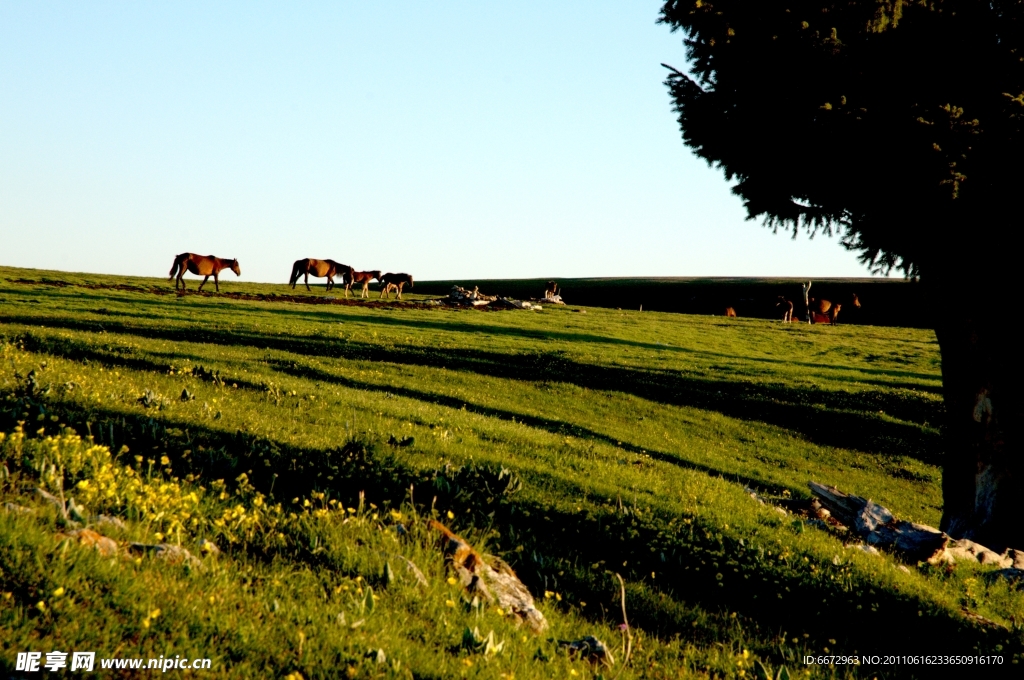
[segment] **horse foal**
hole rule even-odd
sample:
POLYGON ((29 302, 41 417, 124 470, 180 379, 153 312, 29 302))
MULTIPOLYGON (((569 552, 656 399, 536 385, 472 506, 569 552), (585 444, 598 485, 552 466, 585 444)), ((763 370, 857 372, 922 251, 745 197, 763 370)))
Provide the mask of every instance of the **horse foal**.
POLYGON ((370 282, 375 279, 380 281, 381 277, 381 270, 375 270, 362 272, 351 269, 346 275, 344 280, 345 290, 345 296, 347 299, 353 283, 362 284, 362 291, 361 298, 368 298, 368 290, 370 282))
POLYGON ((397 294, 397 299, 401 300, 403 288, 407 283, 411 290, 413 287, 413 276, 403 273, 387 273, 378 279, 382 287, 380 298, 386 297, 390 298, 389 294, 393 289, 397 294))

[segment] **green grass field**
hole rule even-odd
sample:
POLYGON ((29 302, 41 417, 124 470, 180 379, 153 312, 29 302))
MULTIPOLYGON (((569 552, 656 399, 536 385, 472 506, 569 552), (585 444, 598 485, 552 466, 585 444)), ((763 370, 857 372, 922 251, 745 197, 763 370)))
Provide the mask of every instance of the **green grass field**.
MULTIPOLYGON (((0 512, 0 667, 11 675, 17 651, 92 650, 101 656, 212 658, 207 677, 578 678, 757 677, 785 666, 792 677, 935 677, 935 669, 909 666, 804 666, 806 654, 1002 654, 1004 665, 986 672, 1011 672, 1024 651, 1024 595, 978 566, 903 565, 892 556, 867 554, 841 536, 754 500, 747 487, 778 500, 806 498, 809 479, 871 498, 905 518, 935 525, 940 519, 940 359, 933 332, 899 327, 785 325, 772 321, 569 307, 499 312, 462 311, 411 304, 299 304, 285 287, 225 281, 219 295, 177 295, 166 281, 0 268, 0 475, 0 501, 33 510, 0 512), (516 569, 552 625, 535 636, 497 608, 474 602, 450 578, 426 519, 434 516, 516 569), (147 557, 107 557, 59 537, 64 519, 34 496, 36 486, 75 499, 87 517, 106 512, 125 523, 98 529, 116 540, 178 543, 200 556, 203 539, 222 549, 194 568, 147 557), (602 668, 570 656, 557 643, 592 634, 609 645, 617 663, 602 668), (617 574, 623 577, 633 650, 626 665, 617 574), (472 643, 473 628, 503 643, 500 651, 472 643), (427 587, 411 578, 406 559, 425 572, 427 587)), ((327 303, 321 287, 303 298, 327 303)))

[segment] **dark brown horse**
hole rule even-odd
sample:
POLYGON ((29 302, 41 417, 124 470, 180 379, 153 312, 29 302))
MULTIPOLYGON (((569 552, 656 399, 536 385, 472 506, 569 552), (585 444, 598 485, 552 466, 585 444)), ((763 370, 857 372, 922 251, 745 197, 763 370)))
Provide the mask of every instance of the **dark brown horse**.
POLYGON ((327 277, 326 291, 330 290, 335 286, 334 277, 341 272, 343 277, 353 268, 329 259, 320 260, 308 258, 298 260, 294 263, 290 279, 290 285, 294 289, 300 276, 304 275, 306 288, 310 290, 308 279, 310 275, 321 278, 327 277))
POLYGON ((382 298, 386 296, 390 298, 389 292, 393 290, 397 292, 397 298, 402 300, 402 290, 407 283, 410 289, 413 287, 413 276, 403 273, 388 273, 379 278, 382 287, 381 296, 382 298))
POLYGON ((224 269, 229 269, 234 272, 236 276, 240 276, 240 267, 237 259, 228 260, 212 256, 203 256, 185 252, 176 256, 170 274, 169 280, 177 277, 175 284, 176 291, 180 286, 183 291, 186 287, 183 277, 186 271, 196 275, 203 275, 204 279, 198 288, 200 292, 210 276, 214 276, 216 289, 219 293, 219 273, 224 269))
POLYGON ((792 322, 792 316, 794 308, 793 302, 788 300, 783 296, 778 296, 778 301, 775 306, 782 310, 783 316, 782 320, 785 322, 792 322))
POLYGON ((362 284, 362 291, 361 298, 368 298, 368 290, 370 282, 375 279, 381 281, 381 271, 377 270, 362 272, 351 269, 345 276, 345 297, 347 298, 353 284, 362 284))

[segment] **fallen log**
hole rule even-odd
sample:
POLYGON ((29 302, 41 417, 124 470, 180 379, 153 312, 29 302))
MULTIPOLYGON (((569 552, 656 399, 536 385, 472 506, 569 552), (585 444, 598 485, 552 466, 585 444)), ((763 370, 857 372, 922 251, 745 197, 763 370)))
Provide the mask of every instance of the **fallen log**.
POLYGON ((821 504, 836 520, 850 528, 869 545, 900 553, 912 562, 933 560, 945 551, 949 538, 946 534, 928 526, 896 519, 889 510, 867 499, 842 493, 836 487, 830 487, 811 481, 809 485, 812 493, 816 496, 821 504))
POLYGON ((808 486, 823 507, 837 520, 863 539, 868 545, 894 552, 909 562, 925 561, 932 564, 949 563, 966 560, 999 567, 1003 569, 1014 568, 1019 569, 1024 568, 1024 551, 1008 550, 1001 555, 981 545, 966 539, 953 539, 945 533, 933 527, 898 519, 886 508, 868 499, 840 492, 836 487, 828 486, 811 481, 808 486))

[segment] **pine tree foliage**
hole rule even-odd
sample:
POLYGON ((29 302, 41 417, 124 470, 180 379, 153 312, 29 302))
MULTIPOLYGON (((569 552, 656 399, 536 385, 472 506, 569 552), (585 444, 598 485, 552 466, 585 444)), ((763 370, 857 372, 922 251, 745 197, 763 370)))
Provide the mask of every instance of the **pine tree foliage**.
POLYGON ((804 0, 667 0, 659 21, 683 33, 689 64, 688 74, 672 68, 667 79, 686 145, 736 183, 733 191, 743 199, 750 218, 759 218, 773 228, 839 233, 847 247, 861 251, 863 260, 877 269, 944 270, 970 259, 978 267, 1002 253, 1007 228, 1019 233, 1024 157, 1024 2, 960 0, 850 0, 843 2, 804 0))

